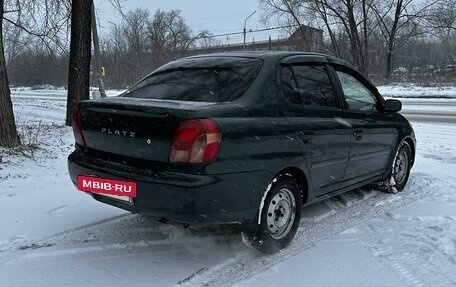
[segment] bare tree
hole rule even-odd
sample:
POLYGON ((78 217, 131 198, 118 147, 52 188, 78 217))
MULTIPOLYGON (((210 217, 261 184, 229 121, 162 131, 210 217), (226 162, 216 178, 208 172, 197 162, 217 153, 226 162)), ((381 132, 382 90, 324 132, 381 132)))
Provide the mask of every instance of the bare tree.
POLYGON ((188 51, 189 49, 194 48, 201 49, 201 50, 205 49, 209 49, 214 46, 221 46, 223 42, 222 40, 216 38, 213 33, 212 33, 208 30, 203 30, 195 36, 192 36, 192 38, 188 43, 187 48, 186 46, 184 50, 188 51))
POLYGON ((162 64, 167 61, 174 59, 183 54, 191 45, 197 37, 192 37, 190 28, 185 23, 185 21, 181 15, 179 10, 172 10, 168 12, 157 10, 149 26, 149 35, 152 52, 156 58, 157 56, 159 61, 155 64, 162 64))
POLYGON ((379 30, 384 39, 385 43, 386 51, 385 78, 389 78, 392 71, 392 64, 393 54, 396 48, 404 43, 412 37, 425 33, 426 31, 420 28, 420 22, 430 9, 437 1, 435 0, 428 1, 400 0, 392 0, 386 1, 382 0, 377 2, 373 2, 371 5, 373 11, 379 24, 379 30))
POLYGON ((310 6, 316 13, 316 14, 320 16, 326 30, 327 31, 331 41, 332 51, 335 56, 340 57, 341 55, 341 50, 337 36, 337 31, 336 31, 331 19, 331 16, 329 15, 327 10, 322 2, 314 1, 316 2, 311 3, 310 6))
POLYGON ((71 126, 72 114, 79 102, 89 99, 90 77, 91 38, 91 20, 93 0, 72 0, 71 25, 70 59, 69 68, 68 90, 67 103, 66 125, 71 126))
POLYGON ((129 76, 126 72, 126 68, 129 64, 127 58, 128 60, 128 42, 121 28, 115 23, 110 32, 102 41, 102 57, 104 57, 105 68, 109 71, 106 76, 107 83, 106 84, 116 88, 121 88, 127 86, 129 82, 129 76))
MULTIPOLYGON (((340 1, 334 0, 309 0, 313 7, 320 7, 314 10, 318 11, 320 18, 325 19, 326 26, 331 28, 331 30, 342 31, 342 35, 347 35, 349 42, 349 50, 351 58, 363 74, 368 75, 369 71, 368 58, 369 60, 369 48, 368 41, 373 29, 369 24, 370 14, 371 13, 368 4, 368 0, 363 0, 359 1, 353 0, 344 0, 340 1)), ((340 52, 340 46, 338 43, 337 46, 340 52)))
POLYGON ((428 22, 428 26, 435 29, 440 29, 444 30, 445 34, 451 33, 456 31, 456 2, 452 0, 441 0, 436 3, 436 5, 432 5, 429 10, 429 12, 425 17, 428 22))
POLYGON ((10 60, 7 65, 8 77, 10 85, 30 86, 43 85, 47 84, 57 86, 67 86, 68 76, 68 54, 49 50, 48 48, 35 41, 31 41, 31 43, 22 49, 20 53, 10 60))
POLYGON ((21 28, 14 25, 9 22, 3 22, 3 34, 4 40, 3 42, 7 66, 19 55, 23 53, 30 45, 31 42, 33 42, 33 38, 29 35, 25 33, 21 28))
POLYGON ((185 23, 184 19, 180 14, 180 10, 172 10, 166 14, 167 18, 170 39, 171 37, 170 41, 172 53, 172 60, 176 59, 178 55, 178 51, 182 52, 189 48, 192 43, 194 39, 190 36, 191 32, 190 28, 185 23))
POLYGON ((129 12, 124 15, 124 22, 122 26, 122 32, 124 35, 127 43, 128 55, 130 58, 130 62, 124 67, 133 77, 133 81, 136 81, 145 76, 149 71, 149 60, 146 55, 147 53, 147 39, 148 27, 150 20, 150 13, 145 9, 140 8, 129 12))
MULTIPOLYGON (((261 8, 264 12, 262 19, 265 23, 269 22, 271 18, 278 18, 279 20, 278 24, 282 26, 289 26, 289 28, 284 28, 290 35, 296 31, 296 29, 302 26, 304 21, 307 20, 307 24, 311 18, 313 20, 313 14, 307 5, 308 4, 306 1, 294 0, 260 0, 259 3, 261 8)), ((300 34, 302 42, 302 47, 307 51, 311 51, 311 46, 308 37, 304 29, 298 29, 300 34)))
MULTIPOLYGON (((53 44, 59 47, 64 46, 59 36, 61 30, 67 24, 66 9, 68 2, 64 0, 44 0, 40 1, 26 0, 5 1, 1 0, 0 3, 0 26, 3 32, 3 23, 7 22, 16 27, 21 29, 30 35, 36 36, 44 42, 49 45, 53 44)), ((9 84, 6 67, 5 53, 3 39, 3 34, 0 38, 0 146, 12 147, 20 145, 20 139, 17 132, 10 93, 9 84)))
MULTIPOLYGON (((12 106, 8 79, 6 69, 6 65, 5 54, 3 48, 3 35, 0 35, 0 145, 7 147, 12 147, 16 146, 20 144, 20 139, 17 133, 12 106)), ((0 27, 4 28, 3 27, 4 1, 0 0, 0 27)))
POLYGON ((185 21, 178 10, 166 11, 157 10, 152 17, 147 10, 141 9, 138 9, 122 14, 123 19, 120 24, 111 23, 113 26, 110 33, 102 40, 103 53, 104 61, 109 72, 106 77, 107 84, 119 88, 124 88, 131 85, 159 66, 178 57, 185 56, 186 51, 196 46, 198 41, 208 36, 208 33, 202 32, 194 36, 191 32, 185 21))
MULTIPOLYGON (((326 29, 330 36, 335 53, 340 56, 341 51, 335 31, 342 31, 348 36, 349 42, 349 50, 351 58, 359 68, 362 73, 368 74, 368 37, 370 33, 368 22, 370 11, 366 0, 357 1, 353 0, 260 0, 260 4, 263 9, 267 11, 267 16, 275 15, 280 17, 284 15, 291 16, 292 21, 287 24, 296 24, 300 25, 305 20, 300 18, 316 19, 316 23, 322 24, 326 29)), ((306 41, 305 37, 302 38, 306 41)))
POLYGON ((442 0, 431 8, 429 13, 426 13, 426 23, 428 28, 432 31, 434 35, 438 37, 441 41, 445 51, 448 56, 447 57, 451 58, 450 61, 456 61, 456 2, 452 0, 442 0))

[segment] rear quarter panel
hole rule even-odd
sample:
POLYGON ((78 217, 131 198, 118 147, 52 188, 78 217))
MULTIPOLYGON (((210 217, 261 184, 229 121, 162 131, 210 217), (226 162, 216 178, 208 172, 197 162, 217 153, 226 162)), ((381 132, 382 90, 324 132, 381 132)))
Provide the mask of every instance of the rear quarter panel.
POLYGON ((245 94, 239 99, 224 106, 213 107, 189 113, 188 118, 197 118, 206 117, 214 119, 220 126, 222 133, 222 142, 218 160, 205 168, 205 173, 210 174, 243 172, 265 170, 271 173, 271 178, 283 168, 296 165, 302 158, 298 144, 290 127, 288 120, 280 114, 279 102, 277 97, 276 74, 277 61, 273 59, 265 59, 263 66, 255 80, 245 94))

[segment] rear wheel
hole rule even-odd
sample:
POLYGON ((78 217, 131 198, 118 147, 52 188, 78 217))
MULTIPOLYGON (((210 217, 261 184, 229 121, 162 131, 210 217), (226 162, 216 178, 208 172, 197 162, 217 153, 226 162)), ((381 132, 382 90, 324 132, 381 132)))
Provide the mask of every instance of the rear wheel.
POLYGON ((290 178, 284 178, 276 181, 272 186, 264 201, 263 206, 259 215, 260 219, 260 223, 256 222, 253 231, 244 231, 242 234, 243 241, 247 246, 255 248, 265 253, 273 253, 288 246, 294 237, 299 226, 302 204, 300 191, 295 181, 290 178))
POLYGON ((386 192, 395 193, 402 191, 405 187, 407 183, 410 174, 411 164, 411 150, 410 146, 407 142, 403 142, 400 147, 396 154, 391 172, 387 179, 383 182, 380 183, 381 190, 386 192))

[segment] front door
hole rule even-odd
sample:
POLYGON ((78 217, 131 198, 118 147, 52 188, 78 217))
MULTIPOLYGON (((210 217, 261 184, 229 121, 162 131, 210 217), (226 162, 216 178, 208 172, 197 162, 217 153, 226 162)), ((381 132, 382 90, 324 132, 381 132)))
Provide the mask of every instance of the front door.
POLYGON ((344 177, 344 181, 349 185, 380 175, 388 168, 394 143, 397 139, 397 133, 390 121, 393 116, 380 112, 380 98, 376 96, 375 91, 370 89, 368 85, 362 83, 360 76, 354 72, 338 70, 337 75, 345 98, 347 109, 344 117, 351 126, 351 142, 349 156, 349 162, 344 177))

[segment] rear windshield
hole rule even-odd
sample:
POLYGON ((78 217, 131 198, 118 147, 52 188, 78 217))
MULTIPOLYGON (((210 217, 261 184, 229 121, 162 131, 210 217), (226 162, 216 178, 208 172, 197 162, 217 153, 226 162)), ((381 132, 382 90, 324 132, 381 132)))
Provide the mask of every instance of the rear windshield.
POLYGON ((234 57, 207 57, 203 58, 183 59, 166 65, 141 81, 121 96, 136 98, 188 101, 209 102, 223 102, 235 100, 243 94, 253 81, 262 65, 262 60, 257 59, 234 57))

